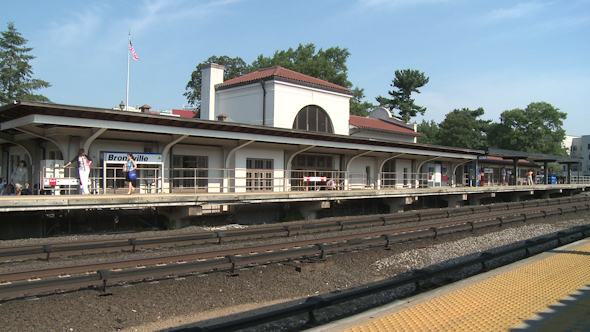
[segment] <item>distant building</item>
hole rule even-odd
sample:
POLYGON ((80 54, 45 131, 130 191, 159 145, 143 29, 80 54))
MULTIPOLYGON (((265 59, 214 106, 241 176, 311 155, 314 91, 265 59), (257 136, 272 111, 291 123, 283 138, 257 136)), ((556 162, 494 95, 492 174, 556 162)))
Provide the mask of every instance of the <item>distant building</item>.
POLYGON ((562 143, 562 147, 567 149, 569 151, 569 155, 573 157, 572 152, 577 150, 579 147, 573 145, 573 140, 577 138, 580 138, 580 136, 566 135, 565 138, 562 143))
POLYGON ((572 165, 572 171, 573 175, 575 175, 588 176, 590 175, 590 135, 584 135, 580 137, 572 137, 572 141, 570 148, 570 156, 574 158, 581 158, 581 163, 578 165, 572 165))

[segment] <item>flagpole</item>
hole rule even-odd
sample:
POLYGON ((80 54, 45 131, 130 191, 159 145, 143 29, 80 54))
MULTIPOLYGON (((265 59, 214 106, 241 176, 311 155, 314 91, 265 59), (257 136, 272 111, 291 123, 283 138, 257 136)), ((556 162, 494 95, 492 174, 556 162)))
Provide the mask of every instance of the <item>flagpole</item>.
POLYGON ((129 56, 130 50, 130 46, 129 48, 130 42, 130 29, 129 31, 128 40, 128 44, 127 48, 128 52, 127 73, 127 81, 126 100, 126 106, 125 104, 126 110, 128 110, 129 100, 129 70, 130 54, 129 56))

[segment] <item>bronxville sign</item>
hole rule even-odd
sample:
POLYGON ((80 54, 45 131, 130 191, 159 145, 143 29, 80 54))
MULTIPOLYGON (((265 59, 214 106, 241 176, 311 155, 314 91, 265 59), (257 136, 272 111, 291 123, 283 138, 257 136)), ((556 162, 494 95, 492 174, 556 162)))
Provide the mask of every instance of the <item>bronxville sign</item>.
MULTIPOLYGON (((162 153, 141 153, 131 152, 133 156, 136 163, 147 164, 162 164, 163 160, 162 159, 162 153)), ((116 163, 121 164, 127 162, 127 152, 104 152, 104 159, 103 159, 105 163, 116 163)))

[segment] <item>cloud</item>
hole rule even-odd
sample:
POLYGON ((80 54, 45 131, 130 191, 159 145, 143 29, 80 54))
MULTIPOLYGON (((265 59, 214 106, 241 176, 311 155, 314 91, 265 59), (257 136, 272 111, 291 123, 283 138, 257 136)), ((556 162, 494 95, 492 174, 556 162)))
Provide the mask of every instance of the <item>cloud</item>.
POLYGON ((151 28, 158 28, 158 24, 162 24, 189 19, 197 19, 210 16, 217 11, 221 10, 229 5, 245 1, 243 0, 212 0, 204 2, 198 2, 179 0, 180 1, 158 0, 146 0, 142 6, 140 6, 139 14, 127 20, 134 31, 141 33, 151 28))
POLYGON ((78 43, 82 40, 91 39, 100 28, 102 23, 101 14, 105 8, 104 6, 97 5, 93 5, 83 12, 72 14, 72 19, 63 25, 56 22, 52 22, 48 31, 48 43, 55 46, 64 47, 78 43))
POLYGON ((498 9, 492 11, 486 15, 486 19, 491 21, 511 19, 517 19, 533 15, 539 12, 549 4, 542 4, 538 2, 529 2, 527 3, 519 3, 514 6, 510 8, 506 8, 498 9))

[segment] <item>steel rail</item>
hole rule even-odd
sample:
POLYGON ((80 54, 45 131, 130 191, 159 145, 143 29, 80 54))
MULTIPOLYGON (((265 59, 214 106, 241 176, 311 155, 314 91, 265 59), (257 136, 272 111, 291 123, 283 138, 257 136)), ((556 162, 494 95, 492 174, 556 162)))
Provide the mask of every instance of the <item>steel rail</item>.
POLYGON ((422 283, 437 277, 446 276, 453 272, 472 266, 481 266, 480 272, 484 272, 490 269, 488 262, 524 251, 524 258, 532 256, 531 248, 556 242, 549 250, 562 246, 567 243, 590 236, 590 226, 583 226, 564 232, 559 232, 554 236, 546 236, 527 241, 522 245, 496 252, 488 251, 481 253, 478 257, 448 266, 444 266, 433 269, 422 269, 413 271, 407 276, 397 277, 370 285, 334 293, 318 296, 308 297, 303 303, 276 310, 267 310, 261 314, 257 314, 255 310, 244 314, 248 317, 209 325, 205 323, 194 324, 190 327, 180 327, 171 329, 170 331, 181 332, 231 332, 259 325, 302 314, 308 314, 307 324, 317 326, 322 324, 316 318, 314 312, 323 309, 385 291, 413 284, 414 290, 411 295, 422 292, 422 283))
POLYGON ((108 281, 134 281, 153 278, 159 278, 205 271, 209 271, 214 267, 223 269, 231 265, 230 272, 234 272, 237 265, 258 264, 304 257, 318 257, 323 260, 327 254, 353 248, 380 246, 388 247, 392 244, 412 240, 443 235, 460 231, 471 231, 475 229, 519 221, 526 221, 531 219, 585 210, 590 210, 590 204, 583 204, 567 207, 560 207, 556 209, 535 211, 530 213, 523 213, 516 215, 491 218, 487 216, 480 221, 472 220, 458 224, 447 223, 437 223, 440 227, 432 227, 418 226, 395 230, 394 234, 380 234, 376 232, 278 244, 183 255, 104 263, 52 269, 6 273, 1 276, 0 291, 0 298, 7 299, 42 291, 61 289, 76 289, 81 283, 89 285, 102 281, 105 289, 108 281), (124 270, 132 265, 136 268, 124 270), (291 248, 284 248, 287 244, 291 248), (209 260, 202 258, 209 256, 209 260), (22 281, 24 277, 28 281, 22 281))
POLYGON ((378 224, 386 225, 414 221, 420 221, 438 218, 449 218, 464 215, 505 210, 523 209, 542 206, 556 206, 578 202, 590 201, 589 196, 570 198, 563 198, 474 206, 442 210, 398 213, 380 217, 357 218, 352 220, 340 221, 328 221, 306 224, 283 226, 260 227, 255 229, 224 231, 220 231, 163 237, 141 238, 131 238, 127 240, 96 241, 35 246, 11 247, 0 248, 0 263, 7 262, 21 261, 31 259, 43 259, 48 260, 52 257, 60 257, 104 253, 109 253, 127 250, 132 252, 157 248, 164 248, 204 244, 219 243, 227 241, 236 241, 240 239, 265 238, 306 234, 319 230, 323 231, 340 230, 372 226, 378 224))

